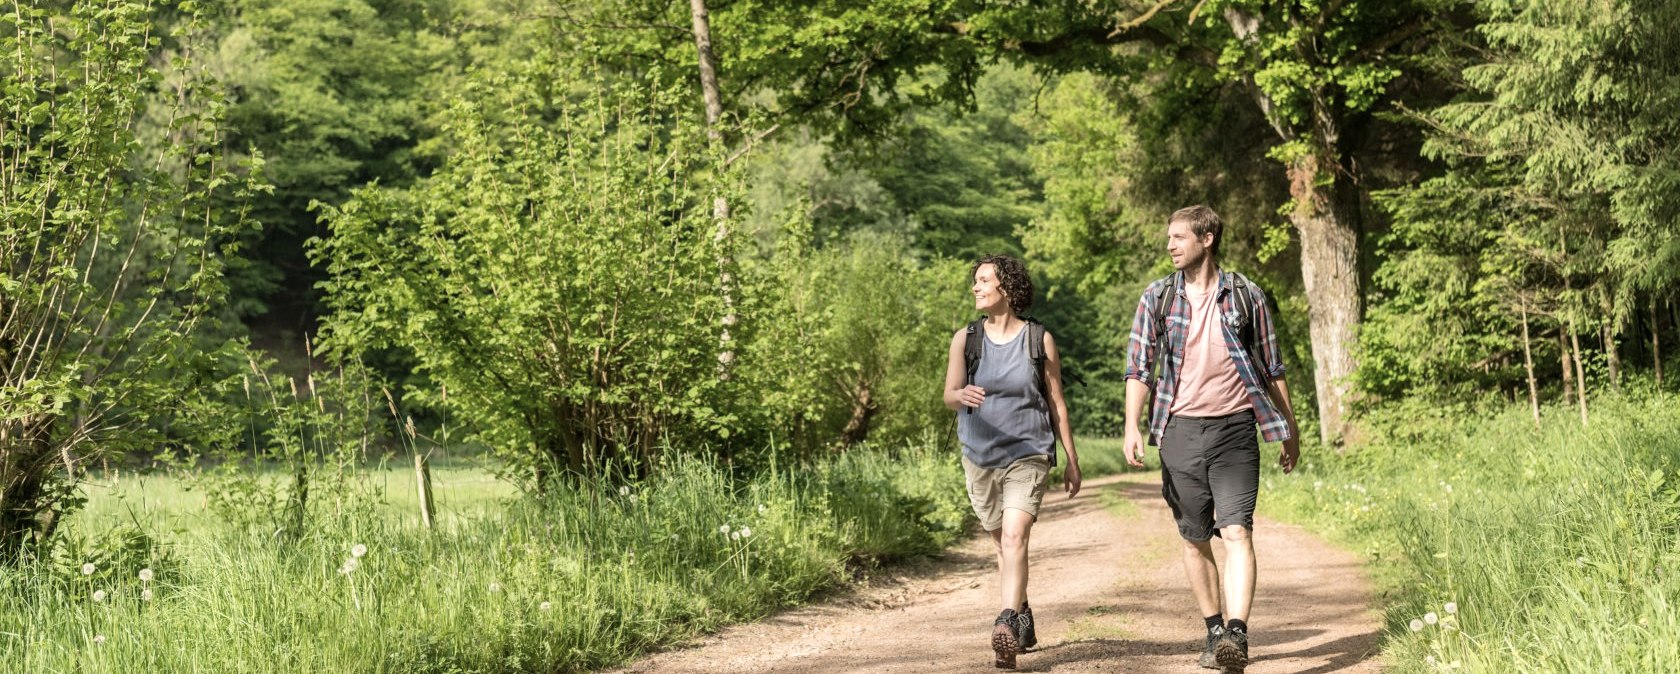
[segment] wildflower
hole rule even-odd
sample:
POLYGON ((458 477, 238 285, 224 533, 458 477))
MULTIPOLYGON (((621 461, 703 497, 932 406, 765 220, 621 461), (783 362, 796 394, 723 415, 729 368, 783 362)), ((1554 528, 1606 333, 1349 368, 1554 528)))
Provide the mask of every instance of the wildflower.
POLYGON ((1313 488, 1316 490, 1322 488, 1324 482, 1320 481, 1315 481, 1314 486, 1313 488))
POLYGON ((340 574, 348 576, 359 568, 359 559, 353 557, 345 561, 338 571, 340 574))
POLYGON ((1585 557, 1578 557, 1576 561, 1578 567, 1584 567, 1586 563, 1585 557))
POLYGON ((730 536, 732 540, 740 540, 741 536, 741 531, 731 532, 730 536))
POLYGON ((94 636, 93 643, 99 645, 103 644, 106 640, 105 636, 101 634, 94 636))
POLYGON ((1434 625, 1438 623, 1438 617, 1436 613, 1432 612, 1427 612, 1423 618, 1424 622, 1430 625, 1434 625))
POLYGON ((767 505, 761 503, 757 505, 757 513, 761 515, 767 512, 767 505))
POLYGON ((1412 631, 1417 632, 1421 631, 1423 629, 1424 625, 1422 621, 1417 619, 1410 620, 1409 626, 1412 631))
POLYGON ((83 575, 91 575, 96 571, 96 566, 92 563, 86 563, 81 567, 81 571, 83 575))
POLYGON ((92 600, 96 603, 103 603, 107 596, 106 590, 96 590, 92 596, 92 600))
POLYGON ((673 542, 680 540, 679 534, 673 533, 670 537, 673 542))
POLYGON ((1433 655, 1428 655, 1425 659, 1426 664, 1433 666, 1436 665, 1436 660, 1433 655))
POLYGON ((551 602, 546 601, 539 603, 539 610, 543 611, 547 611, 551 610, 552 606, 551 602))
POLYGON ((629 503, 633 505, 637 504, 638 500, 638 496, 634 494, 630 494, 628 498, 629 503))
POLYGON ((622 486, 618 489, 620 496, 627 496, 630 494, 630 490, 628 486, 622 486))
POLYGON ((730 533, 731 529, 729 525, 725 524, 720 526, 718 530, 720 534, 727 535, 730 533))
POLYGON ((153 591, 150 589, 143 589, 140 595, 141 600, 149 602, 153 599, 153 591))
POLYGON ((1444 491, 1449 494, 1453 493, 1453 488, 1451 484, 1444 484, 1444 491))
POLYGON ((743 527, 740 532, 742 538, 749 538, 752 534, 751 530, 747 527, 743 527))
POLYGON ((351 549, 351 556, 358 559, 365 556, 367 554, 368 550, 367 546, 360 544, 356 544, 351 549))
POLYGON ((1448 602, 1443 607, 1444 611, 1448 614, 1456 614, 1458 609, 1458 608, 1455 602, 1448 602))
POLYGON ((143 582, 151 582, 154 577, 154 573, 152 569, 148 567, 149 568, 142 568, 138 573, 138 578, 143 582))
POLYGON ((488 591, 492 593, 499 593, 501 589, 501 585, 497 582, 491 582, 488 586, 488 591))

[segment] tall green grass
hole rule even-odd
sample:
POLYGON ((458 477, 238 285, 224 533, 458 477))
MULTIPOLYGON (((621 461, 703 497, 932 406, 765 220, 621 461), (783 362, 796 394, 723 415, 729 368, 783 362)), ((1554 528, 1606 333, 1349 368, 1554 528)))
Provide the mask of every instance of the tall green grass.
POLYGON ((1537 431, 1526 407, 1481 414, 1472 408, 1433 408, 1417 404, 1388 410, 1372 419, 1381 430, 1379 440, 1343 453, 1310 455, 1296 474, 1266 473, 1266 512, 1309 524, 1370 555, 1383 589, 1388 631, 1385 650, 1395 672, 1680 672, 1680 449, 1680 398, 1665 395, 1636 399, 1598 400, 1587 428, 1571 410, 1551 408, 1537 431))
MULTIPOLYGON (((443 508, 463 501, 430 534, 416 527, 413 511, 368 489, 373 506, 353 508, 288 542, 202 516, 202 498, 164 481, 117 496, 97 496, 82 525, 53 559, 0 574, 0 670, 15 672, 362 672, 427 673, 576 671, 619 663, 641 652, 793 603, 848 577, 850 565, 937 551, 963 533, 970 519, 956 451, 930 445, 895 451, 854 451, 815 466, 768 470, 744 481, 707 462, 676 457, 653 479, 608 489, 557 488, 541 498, 486 497, 493 486, 439 492, 443 508), (141 568, 151 569, 152 580, 140 581, 141 568)), ((413 489, 395 478, 392 495, 413 489)))

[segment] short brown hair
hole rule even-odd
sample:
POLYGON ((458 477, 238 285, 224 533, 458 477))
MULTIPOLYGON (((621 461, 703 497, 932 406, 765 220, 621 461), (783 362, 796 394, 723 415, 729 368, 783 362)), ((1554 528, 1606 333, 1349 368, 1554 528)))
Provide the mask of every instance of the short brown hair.
POLYGON ((1199 238, 1212 233, 1213 239, 1210 250, 1213 255, 1217 256, 1222 238, 1223 224, 1219 216, 1210 208, 1204 205, 1195 205, 1177 210, 1169 217, 1168 225, 1181 222, 1190 226, 1194 235, 1199 238))

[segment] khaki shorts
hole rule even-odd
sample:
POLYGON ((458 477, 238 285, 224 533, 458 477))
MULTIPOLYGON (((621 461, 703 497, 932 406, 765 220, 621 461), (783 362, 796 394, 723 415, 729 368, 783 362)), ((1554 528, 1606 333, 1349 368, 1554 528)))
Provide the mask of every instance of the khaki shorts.
POLYGON ((1001 528, 1004 509, 1014 508, 1026 512, 1036 520, 1042 499, 1047 488, 1050 467, 1048 455, 1021 459, 1004 468, 985 468, 975 465, 965 455, 962 460, 967 480, 967 488, 973 510, 987 532, 1001 528))

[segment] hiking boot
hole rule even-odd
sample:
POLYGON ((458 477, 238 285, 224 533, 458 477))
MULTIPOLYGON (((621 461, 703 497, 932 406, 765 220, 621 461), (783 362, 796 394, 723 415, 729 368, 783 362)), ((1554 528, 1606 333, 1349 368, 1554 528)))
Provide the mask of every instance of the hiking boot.
POLYGON ((1022 652, 1035 648, 1037 642, 1035 624, 1032 612, 1027 602, 1023 601, 1021 610, 1017 615, 1016 622, 1017 632, 1019 636, 1019 647, 1022 652))
POLYGON ((1218 664, 1225 669, 1226 674, 1241 674, 1248 663, 1248 638, 1245 632, 1234 630, 1225 630, 1220 636, 1214 646, 1215 657, 1218 664))
POLYGON ((1198 662, 1199 667, 1209 669, 1222 669, 1215 656, 1216 645, 1225 631, 1222 626, 1214 626, 1207 631, 1206 644, 1198 662))
POLYGON ((1020 650, 1019 633, 1017 627, 1017 612, 1005 608, 994 621, 994 629, 992 635, 992 645, 995 655, 994 667, 1005 669, 1014 669, 1016 665, 1016 655, 1020 650))

